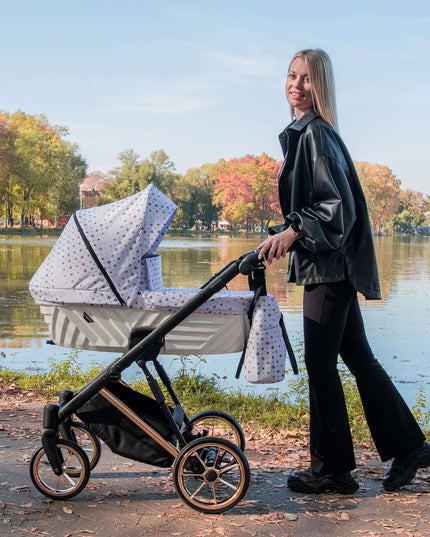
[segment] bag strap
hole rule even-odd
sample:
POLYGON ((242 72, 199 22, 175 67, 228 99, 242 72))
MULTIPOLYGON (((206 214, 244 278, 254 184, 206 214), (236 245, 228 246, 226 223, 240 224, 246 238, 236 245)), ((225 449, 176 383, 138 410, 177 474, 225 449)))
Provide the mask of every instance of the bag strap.
POLYGON ((79 233, 86 246, 88 251, 107 282, 111 290, 121 305, 125 305, 126 304, 116 288, 114 283, 111 279, 105 268, 104 268, 87 238, 83 229, 78 220, 76 213, 73 216, 73 218, 79 233))
POLYGON ((290 342, 289 340, 282 313, 280 319, 280 324, 283 337, 284 341, 285 342, 288 354, 290 363, 294 374, 298 375, 298 367, 296 359, 290 342))

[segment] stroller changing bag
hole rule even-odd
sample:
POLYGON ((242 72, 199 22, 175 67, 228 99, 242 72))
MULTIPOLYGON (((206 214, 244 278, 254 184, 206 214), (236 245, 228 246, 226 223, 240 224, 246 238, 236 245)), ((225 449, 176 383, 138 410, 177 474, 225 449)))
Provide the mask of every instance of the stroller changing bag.
POLYGON ((285 377, 286 354, 287 350, 281 326, 281 313, 278 304, 274 298, 270 296, 260 296, 257 301, 253 312, 251 327, 246 347, 244 359, 244 367, 245 377, 248 382, 255 383, 274 383, 282 381, 285 377))
MULTIPOLYGON (((82 405, 76 414, 96 435, 108 445, 112 452, 130 459, 160 467, 170 467, 175 459, 156 442, 109 402, 100 394, 96 394, 87 402, 82 405)), ((118 398, 164 438, 174 444, 175 442, 165 416, 155 400, 136 391, 123 383, 108 383, 106 389, 118 398)))

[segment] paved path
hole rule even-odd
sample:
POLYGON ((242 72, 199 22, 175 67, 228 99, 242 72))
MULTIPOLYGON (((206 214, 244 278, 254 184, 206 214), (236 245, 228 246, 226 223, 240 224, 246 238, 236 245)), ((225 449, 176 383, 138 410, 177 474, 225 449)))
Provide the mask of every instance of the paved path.
POLYGON ((413 483, 398 493, 383 493, 380 479, 387 467, 380 464, 372 452, 360 451, 358 457, 360 463, 355 475, 361 486, 359 492, 348 497, 334 494, 314 495, 294 494, 285 487, 287 475, 299 460, 306 467, 307 454, 306 447, 292 438, 278 438, 271 444, 256 436, 249 438, 246 453, 252 472, 251 484, 243 502, 221 515, 206 515, 190 509, 176 496, 170 471, 145 465, 114 455, 104 446, 101 460, 92 473, 86 489, 78 496, 69 501, 54 501, 44 498, 32 485, 29 474, 29 461, 34 449, 40 444, 42 402, 5 399, 0 392, 0 533, 2 537, 16 536, 73 537, 94 535, 103 537, 168 536, 202 537, 209 536, 309 536, 316 537, 401 535, 413 537, 430 536, 430 472, 422 470, 413 483))

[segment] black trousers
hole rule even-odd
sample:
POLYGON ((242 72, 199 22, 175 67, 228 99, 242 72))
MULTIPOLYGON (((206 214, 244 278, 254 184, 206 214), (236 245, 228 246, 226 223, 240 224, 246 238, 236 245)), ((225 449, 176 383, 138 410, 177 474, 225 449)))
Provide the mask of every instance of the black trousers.
POLYGON ((371 434, 382 461, 397 457, 403 457, 424 442, 425 438, 410 410, 385 371, 373 355, 367 340, 356 292, 347 282, 305 286, 303 307, 304 325, 305 361, 309 379, 310 411, 310 438, 311 466, 314 471, 326 475, 334 475, 350 471, 356 467, 352 441, 344 395, 337 367, 339 355, 355 377, 371 434))

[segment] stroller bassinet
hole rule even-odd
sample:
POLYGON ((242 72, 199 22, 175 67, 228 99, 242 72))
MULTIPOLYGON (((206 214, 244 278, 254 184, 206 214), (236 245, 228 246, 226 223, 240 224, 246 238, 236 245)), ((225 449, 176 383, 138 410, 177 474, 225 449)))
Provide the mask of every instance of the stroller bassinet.
MULTIPOLYGON (((190 300, 197 290, 163 288, 160 255, 154 254, 176 214, 177 207, 152 184, 142 192, 114 203, 79 211, 71 218, 57 242, 30 282, 30 292, 39 306, 54 343, 64 347, 101 351, 124 352, 127 348, 130 331, 136 327, 153 328, 158 326, 190 300)), ((249 331, 248 313, 253 297, 253 292, 221 290, 165 337, 160 353, 177 355, 188 354, 220 354, 238 352, 242 350, 249 331)))

